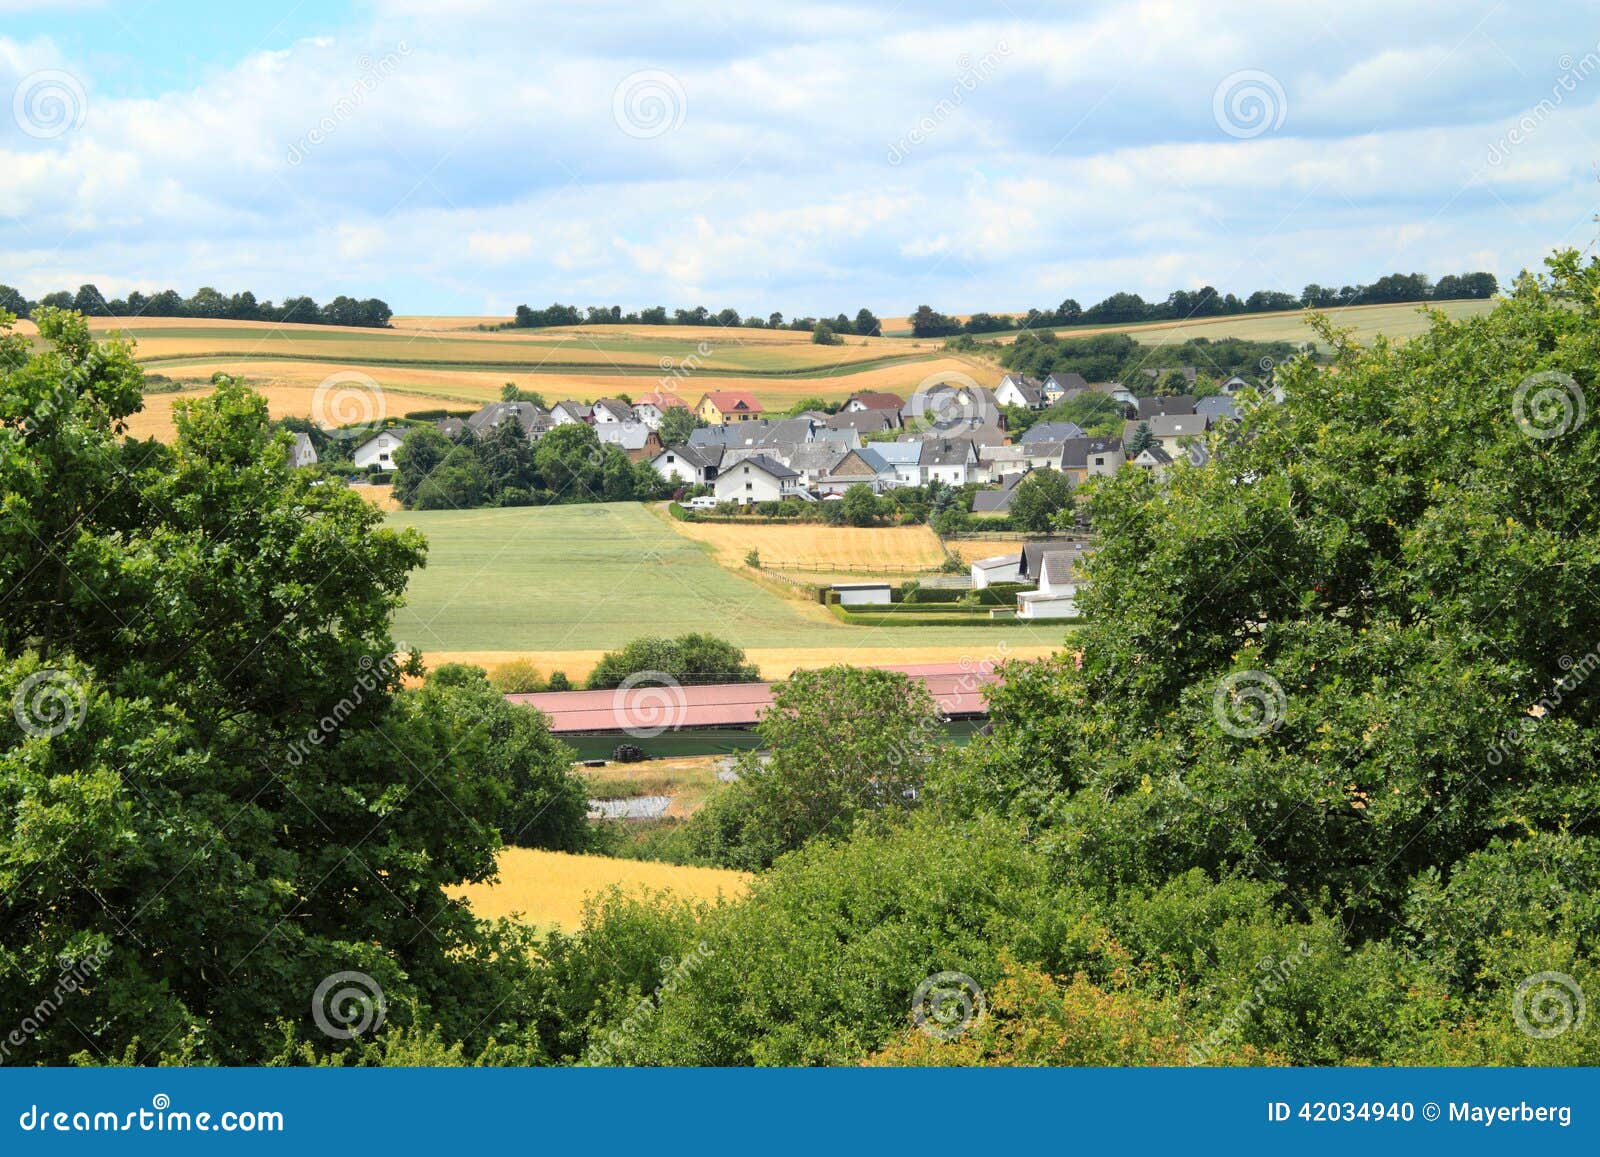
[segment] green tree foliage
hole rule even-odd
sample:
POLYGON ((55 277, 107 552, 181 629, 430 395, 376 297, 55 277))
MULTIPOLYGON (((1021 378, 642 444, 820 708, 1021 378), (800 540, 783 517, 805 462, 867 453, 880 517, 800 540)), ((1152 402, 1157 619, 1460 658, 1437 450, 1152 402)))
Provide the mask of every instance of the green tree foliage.
POLYGON ((1137 424, 1134 431, 1125 444, 1125 449, 1129 458, 1134 457, 1157 443, 1148 423, 1142 421, 1137 424))
POLYGON ((849 833, 858 816, 897 816, 912 807, 942 734, 937 709, 924 684, 899 672, 838 666, 796 673, 775 688, 774 701, 756 728, 770 757, 744 756, 739 760, 739 777, 691 820, 690 845, 699 858, 724 866, 758 870, 816 837, 849 833))
POLYGON ((115 430, 139 405, 139 373, 126 343, 93 343, 81 317, 40 309, 40 353, 0 336, 0 570, 6 593, 0 624, 0 697, 22 708, 0 714, 0 814, 6 815, 5 888, 0 891, 0 1004, 32 1009, 69 963, 98 959, 92 977, 13 1059, 62 1063, 94 1041, 96 1055, 260 1061, 283 1025, 315 1034, 308 1011, 316 984, 336 970, 362 970, 383 986, 397 1015, 409 1004, 471 1048, 522 1015, 510 974, 521 969, 442 887, 490 875, 499 838, 488 819, 505 803, 505 787, 477 769, 491 752, 488 737, 459 733, 435 697, 401 690, 418 665, 389 636, 389 619, 425 549, 420 535, 381 529, 382 514, 358 496, 290 467, 290 438, 270 425, 263 399, 224 377, 211 396, 176 406, 174 445, 118 440, 115 430))
POLYGON ((849 487, 841 500, 841 505, 844 519, 850 526, 863 527, 875 525, 879 520, 879 503, 870 486, 863 483, 856 483, 849 487))
POLYGON ((825 345, 835 345, 842 344, 842 339, 837 333, 831 324, 827 322, 819 322, 813 327, 811 340, 814 344, 825 345))
POLYGON ((1056 525, 1058 516, 1063 512, 1070 514, 1073 507, 1072 484, 1067 475, 1061 471, 1043 469, 1029 472, 1016 487, 1010 510, 1012 525, 1019 529, 1037 533, 1047 532, 1056 525))
POLYGON ((961 332, 961 323, 956 318, 941 314, 926 305, 921 305, 908 319, 914 337, 939 337, 961 332))
POLYGON ((689 408, 682 406, 674 406, 664 410, 657 433, 663 445, 677 445, 686 443, 694 429, 703 427, 705 423, 689 408))
POLYGON ((746 663, 743 649, 708 634, 690 633, 674 638, 649 636, 636 639, 621 650, 605 653, 590 673, 586 685, 590 689, 616 688, 631 676, 647 674, 668 678, 684 685, 760 681, 757 667, 746 663))

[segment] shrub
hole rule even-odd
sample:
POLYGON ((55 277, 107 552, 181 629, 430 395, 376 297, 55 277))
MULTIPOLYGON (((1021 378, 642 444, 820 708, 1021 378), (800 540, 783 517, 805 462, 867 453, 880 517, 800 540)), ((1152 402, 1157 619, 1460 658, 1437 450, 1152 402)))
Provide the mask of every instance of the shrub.
POLYGON ((492 686, 503 694, 530 693, 546 690, 547 684, 536 664, 531 659, 517 659, 498 665, 488 677, 492 686))

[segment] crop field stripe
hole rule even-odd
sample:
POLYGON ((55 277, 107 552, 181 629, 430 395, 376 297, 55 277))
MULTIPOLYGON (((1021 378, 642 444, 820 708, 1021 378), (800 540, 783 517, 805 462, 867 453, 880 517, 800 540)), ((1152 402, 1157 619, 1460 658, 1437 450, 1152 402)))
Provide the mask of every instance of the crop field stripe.
MULTIPOLYGON (((155 370, 222 361, 272 361, 403 368, 421 368, 455 372, 494 371, 583 376, 672 377, 672 370, 648 363, 629 364, 621 363, 489 360, 460 362, 382 356, 366 357, 267 351, 221 351, 175 355, 156 355, 136 359, 142 367, 155 370)), ((933 360, 939 355, 932 353, 914 353, 876 357, 829 366, 814 366, 785 369, 700 366, 687 376, 693 378, 760 378, 812 380, 842 377, 897 365, 933 360)))

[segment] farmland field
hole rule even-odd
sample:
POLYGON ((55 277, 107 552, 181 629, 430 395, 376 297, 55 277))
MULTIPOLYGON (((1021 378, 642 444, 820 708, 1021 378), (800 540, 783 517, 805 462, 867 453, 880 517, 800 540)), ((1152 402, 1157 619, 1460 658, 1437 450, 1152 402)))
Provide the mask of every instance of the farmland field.
POLYGON ((735 871, 511 847, 499 853, 499 882, 461 885, 445 890, 454 898, 465 899, 479 918, 516 918, 543 929, 576 930, 581 924, 584 901, 616 886, 630 893, 667 891, 680 898, 714 901, 720 896, 732 900, 745 893, 751 877, 735 871))
POLYGON ((1061 625, 1014 623, 992 627, 864 627, 843 625, 815 603, 782 596, 718 564, 708 546, 683 536, 642 504, 617 503, 531 508, 394 513, 388 525, 417 527, 431 542, 427 566, 412 576, 406 604, 396 616, 395 637, 438 660, 444 654, 476 653, 494 663, 522 653, 544 664, 588 660, 640 636, 709 631, 751 651, 758 664, 766 654, 790 667, 843 662, 862 664, 955 660, 1000 652, 1017 657, 1040 655, 1060 648, 1069 630, 1061 625))
POLYGON ((679 522, 674 520, 668 524, 680 534, 710 546, 720 564, 741 568, 746 552, 757 549, 764 569, 784 570, 799 567, 836 567, 845 572, 868 572, 881 567, 887 572, 909 569, 935 569, 946 557, 937 536, 926 526, 867 528, 790 525, 679 522))

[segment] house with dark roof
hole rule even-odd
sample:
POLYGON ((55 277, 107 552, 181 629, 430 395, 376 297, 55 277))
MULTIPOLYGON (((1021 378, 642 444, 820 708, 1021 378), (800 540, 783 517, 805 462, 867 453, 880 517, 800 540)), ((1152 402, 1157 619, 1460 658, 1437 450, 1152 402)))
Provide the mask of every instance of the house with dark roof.
POLYGON ((1059 401, 1067 400, 1090 389, 1089 383, 1078 372, 1053 372, 1047 376, 1041 386, 1041 391, 1047 404, 1053 404, 1059 401))
POLYGON ((924 482, 937 480, 959 487, 974 479, 979 461, 974 442, 969 438, 930 438, 922 440, 918 463, 924 482))
POLYGON ((667 481, 690 485, 709 483, 716 479, 722 458, 723 448, 719 446, 704 447, 691 445, 677 444, 663 449, 650 460, 653 468, 667 481))
POLYGON ((508 421, 517 421, 530 441, 536 441, 555 424, 552 413, 544 410, 534 403, 525 401, 492 403, 481 408, 466 419, 466 427, 479 437, 487 436, 495 428, 508 421))
POLYGON ((632 406, 618 399, 604 398, 596 400, 591 409, 591 421, 596 426, 637 422, 638 418, 632 406))
MULTIPOLYGON (((1026 473, 1015 473, 1004 477, 998 489, 986 489, 975 492, 973 496, 972 514, 999 514, 1008 512, 1019 484, 1026 477, 1026 473)), ((1020 554, 1015 556, 1020 567, 1020 554)))
POLYGON ((804 492, 798 472, 768 456, 756 454, 722 470, 714 481, 715 494, 719 503, 727 502, 745 505, 794 497, 812 497, 804 492))
POLYGON ((1020 374, 1008 373, 1002 377, 994 392, 994 396, 999 404, 1016 406, 1032 410, 1042 409, 1045 403, 1041 385, 1037 380, 1020 374))
POLYGON ((901 421, 898 409, 893 411, 879 409, 877 410, 842 410, 825 418, 827 427, 834 430, 848 429, 857 431, 859 435, 878 434, 900 428, 901 421))
POLYGON ((834 463, 817 481, 813 491, 821 496, 842 494, 851 487, 858 484, 867 485, 875 494, 897 486, 895 471, 872 447, 863 447, 848 452, 834 463))
POLYGON ((1191 415, 1195 413, 1195 400, 1190 394, 1165 397, 1148 397, 1137 399, 1138 419, 1145 420, 1161 415, 1191 415))
POLYGON ((1217 394, 1198 399, 1195 403, 1195 413, 1210 419, 1213 425, 1220 420, 1237 420, 1240 416, 1237 404, 1233 398, 1227 394, 1217 394))
POLYGON ((293 466, 297 468, 315 465, 318 460, 317 452, 308 434, 301 432, 296 432, 293 436, 293 443, 291 449, 291 461, 293 466))
POLYGON ((911 437, 977 437, 976 431, 992 429, 1003 431, 1006 427, 1004 412, 993 391, 956 382, 942 381, 916 391, 901 413, 902 424, 911 437))
POLYGON ((1041 552, 1030 576, 1037 584, 1037 590, 1018 593, 1017 599, 1017 618, 1022 619, 1046 619, 1077 618, 1080 614, 1078 598, 1083 583, 1077 569, 1084 552, 1080 549, 1059 549, 1041 552))
POLYGON ((1123 440, 1119 438, 1085 438, 1067 439, 1062 445, 1062 453, 1059 468, 1069 475, 1076 485, 1088 478, 1113 474, 1127 461, 1123 440))
POLYGON ((1142 423, 1132 421, 1125 423, 1124 438, 1131 438, 1140 424, 1147 425, 1152 436, 1169 456, 1176 457, 1187 443, 1203 436, 1208 428, 1210 420, 1203 415, 1191 414, 1159 414, 1142 423))
POLYGON ((589 404, 572 400, 561 400, 552 406, 550 412, 551 426, 589 422, 592 408, 589 404))
POLYGON ((1164 478, 1173 461, 1172 457, 1158 444, 1151 444, 1131 460, 1130 464, 1153 474, 1158 478, 1164 478))

